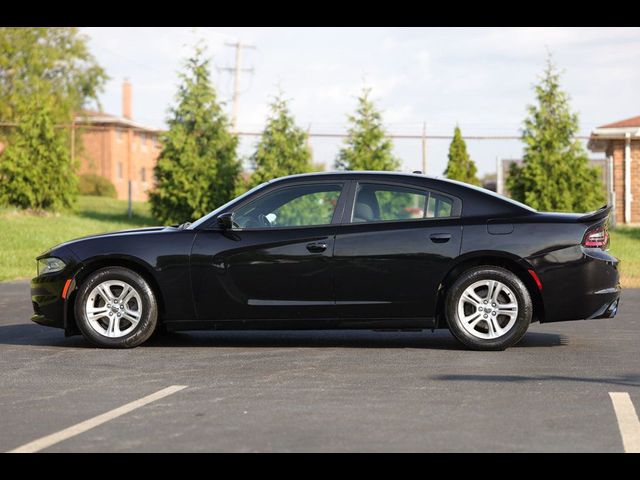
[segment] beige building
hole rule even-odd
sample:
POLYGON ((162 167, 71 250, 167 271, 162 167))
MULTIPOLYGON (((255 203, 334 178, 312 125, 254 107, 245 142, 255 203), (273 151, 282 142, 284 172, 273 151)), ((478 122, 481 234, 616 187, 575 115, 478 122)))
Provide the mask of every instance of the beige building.
POLYGON ((610 177, 613 181, 610 203, 614 206, 615 221, 619 223, 632 224, 640 224, 640 116, 639 116, 597 127, 591 134, 588 147, 592 152, 605 152, 610 177))
POLYGON ((82 135, 82 148, 78 153, 80 160, 80 173, 94 173, 110 180, 115 185, 118 199, 127 199, 130 185, 133 200, 147 200, 147 191, 152 188, 153 172, 160 150, 158 139, 160 130, 140 124, 132 119, 132 86, 126 80, 123 84, 122 99, 122 117, 94 111, 82 111, 75 119, 78 133, 82 135))

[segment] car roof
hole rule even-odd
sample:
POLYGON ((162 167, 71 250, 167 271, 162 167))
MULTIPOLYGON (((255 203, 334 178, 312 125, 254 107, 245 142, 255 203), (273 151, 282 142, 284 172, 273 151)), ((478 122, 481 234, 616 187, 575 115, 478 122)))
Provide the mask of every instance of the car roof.
POLYGON ((427 178, 441 180, 440 178, 428 176, 423 174, 388 171, 328 171, 305 173, 297 174, 276 178, 269 181, 269 183, 287 180, 290 179, 299 179, 321 177, 329 177, 333 176, 346 177, 373 176, 395 176, 419 178, 427 178))

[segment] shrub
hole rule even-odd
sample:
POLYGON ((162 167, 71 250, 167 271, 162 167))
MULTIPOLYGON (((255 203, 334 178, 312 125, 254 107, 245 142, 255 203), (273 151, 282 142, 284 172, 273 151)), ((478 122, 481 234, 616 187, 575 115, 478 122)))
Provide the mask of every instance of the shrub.
POLYGON ((80 195, 86 195, 101 196, 105 197, 116 198, 116 190, 112 182, 106 178, 95 174, 84 174, 79 177, 80 181, 79 185, 80 195))

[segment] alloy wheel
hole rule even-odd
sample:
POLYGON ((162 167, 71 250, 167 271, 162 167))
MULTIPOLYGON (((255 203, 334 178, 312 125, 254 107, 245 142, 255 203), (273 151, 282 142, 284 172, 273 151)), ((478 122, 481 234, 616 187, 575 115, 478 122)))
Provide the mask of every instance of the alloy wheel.
POLYGON ((124 281, 116 280, 108 280, 99 284, 90 292, 85 305, 85 311, 89 325, 99 334, 111 338, 119 338, 125 336, 133 331, 142 317, 142 302, 141 297, 134 287, 124 281))
POLYGON ((460 323, 464 330, 476 338, 485 339, 495 339, 503 336, 514 326, 518 317, 518 302, 516 296, 510 288, 500 281, 487 279, 475 282, 466 288, 460 297, 457 308, 460 323))

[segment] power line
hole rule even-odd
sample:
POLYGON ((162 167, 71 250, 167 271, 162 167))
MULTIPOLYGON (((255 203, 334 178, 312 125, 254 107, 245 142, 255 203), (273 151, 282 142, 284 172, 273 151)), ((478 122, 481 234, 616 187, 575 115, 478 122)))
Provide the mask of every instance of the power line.
MULTIPOLYGON (((386 134, 386 138, 396 139, 419 140, 425 139, 430 140, 452 140, 454 135, 406 134, 386 134)), ((512 135, 463 135, 461 136, 465 140, 522 140, 522 136, 512 135)), ((346 133, 316 133, 308 132, 308 137, 325 138, 346 138, 350 135, 346 133)), ((238 136, 261 136, 263 132, 259 131, 236 131, 231 133, 238 136)), ((15 122, 0 122, 0 127, 17 127, 19 124, 15 122)), ((64 125, 56 125, 57 128, 82 128, 77 125, 66 124, 64 125)), ((581 135, 572 137, 575 139, 588 140, 592 137, 581 135)), ((92 125, 87 128, 102 129, 107 129, 111 127, 105 127, 92 125)))

